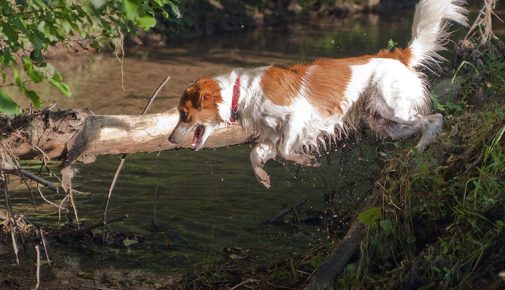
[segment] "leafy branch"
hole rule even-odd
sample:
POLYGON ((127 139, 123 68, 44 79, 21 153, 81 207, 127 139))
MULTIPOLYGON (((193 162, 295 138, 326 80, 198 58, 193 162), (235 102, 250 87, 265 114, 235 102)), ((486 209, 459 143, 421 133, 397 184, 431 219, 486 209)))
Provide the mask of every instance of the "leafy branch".
MULTIPOLYGON (((30 100, 34 107, 39 108, 41 104, 40 97, 37 92, 29 88, 30 83, 48 82, 66 96, 71 96, 71 89, 64 81, 62 75, 45 59, 44 54, 50 47, 61 43, 65 44, 72 41, 76 38, 90 40, 90 46, 97 48, 110 45, 112 40, 119 37, 119 31, 127 33, 133 33, 139 29, 148 30, 156 25, 157 17, 170 18, 171 12, 178 14, 177 0, 65 0, 0 0, 0 58, 0 88, 14 85, 30 100)), ((20 113, 20 107, 4 90, 0 90, 0 112, 8 114, 16 114, 20 113)))

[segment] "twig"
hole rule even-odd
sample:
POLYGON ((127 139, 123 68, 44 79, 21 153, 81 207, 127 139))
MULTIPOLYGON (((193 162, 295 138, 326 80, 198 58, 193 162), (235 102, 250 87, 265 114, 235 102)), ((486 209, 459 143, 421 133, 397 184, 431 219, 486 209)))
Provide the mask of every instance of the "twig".
POLYGON ((230 289, 230 290, 234 290, 240 288, 238 287, 243 286, 250 283, 258 282, 260 280, 252 279, 248 279, 238 284, 231 288, 230 289))
MULTIPOLYGON (((127 154, 123 154, 121 157, 120 163, 116 171, 114 176, 110 187, 109 190, 105 207, 103 214, 103 221, 102 223, 105 228, 107 224, 107 215, 108 209, 112 194, 114 188, 119 175, 124 165, 126 159, 127 154)), ((105 240, 105 236, 106 232, 104 228, 103 233, 103 237, 105 240)))
POLYGON ((39 228, 39 233, 40 231, 41 238, 43 245, 47 261, 49 266, 51 265, 50 257, 49 256, 47 243, 44 232, 43 230, 39 228))
MULTIPOLYGON (((17 265, 20 266, 19 255, 18 256, 19 249, 18 251, 17 243, 15 235, 15 230, 14 228, 10 228, 12 229, 10 230, 12 242, 13 248, 16 258, 17 265)), ((9 218, 12 219, 12 218, 13 217, 9 218)))
POLYGON ((167 76, 163 82, 156 88, 152 96, 149 100, 144 109, 142 113, 142 115, 145 115, 147 112, 149 108, 161 90, 165 85, 171 78, 170 76, 167 76))
MULTIPOLYGON (((493 32, 492 25, 493 15, 497 16, 496 15, 493 10, 495 9, 497 0, 485 0, 483 8, 479 12, 478 16, 477 16, 475 21, 470 28, 466 36, 465 35, 465 40, 467 40, 476 34, 476 30, 479 29, 480 39, 480 44, 482 45, 488 43, 492 39, 497 38, 493 32)), ((497 19, 501 20, 498 16, 497 19)))
MULTIPOLYGON (((109 190, 105 207, 103 214, 103 238, 105 241, 105 235, 106 233, 105 228, 107 224, 107 213, 111 198, 114 187, 121 171, 124 165, 127 154, 122 154, 121 157, 120 164, 119 164, 114 176, 110 187, 109 190)), ((171 77, 167 76, 162 83, 160 83, 149 100, 142 113, 142 116, 145 115, 150 106, 161 90, 165 84, 169 81, 171 77)))
MULTIPOLYGON (((97 228, 104 226, 103 222, 101 222, 89 226, 78 229, 71 230, 60 233, 59 232, 56 236, 59 238, 61 238, 68 235, 76 235, 80 233, 86 232, 91 230, 97 228)), ((111 224, 117 222, 122 221, 128 218, 128 214, 125 214, 125 215, 111 219, 110 219, 108 223, 111 224)))
POLYGON ((61 181, 61 185, 63 189, 67 195, 70 201, 71 205, 73 209, 75 220, 76 223, 78 228, 80 227, 78 212, 73 194, 73 191, 72 180, 75 173, 74 169, 69 166, 69 165, 64 167, 61 171, 62 177, 61 181))
POLYGON ((38 289, 40 285, 40 250, 39 245, 35 245, 36 254, 36 282, 35 289, 38 289))
POLYGON ((47 199, 42 192, 42 191, 38 185, 37 187, 37 191, 38 189, 39 194, 43 200, 49 204, 50 204, 58 208, 59 209, 65 209, 61 207, 55 203, 47 199))
POLYGON ((64 209, 66 210, 66 213, 68 213, 68 209, 63 207, 62 206, 65 201, 69 196, 68 193, 62 200, 60 203, 59 207, 58 208, 58 221, 61 222, 61 210, 64 209))
POLYGON ((123 68, 125 52, 124 49, 124 36, 120 28, 118 28, 118 32, 120 37, 119 39, 119 43, 118 45, 121 52, 121 56, 120 58, 117 52, 117 46, 116 48, 115 55, 117 59, 120 64, 121 76, 121 86, 123 91, 126 92, 124 84, 124 68, 123 68))
POLYGON ((18 252, 19 252, 15 235, 16 230, 19 232, 18 226, 14 216, 12 212, 12 209, 10 205, 10 201, 8 191, 8 182, 7 177, 3 169, 1 172, 1 183, 4 194, 6 210, 7 210, 7 221, 10 225, 11 222, 14 226, 13 228, 11 225, 10 231, 13 249, 16 257, 16 261, 18 266, 20 265, 19 257, 18 252))
POLYGON ((17 169, 5 169, 4 172, 8 173, 15 174, 21 177, 25 177, 42 185, 54 191, 58 192, 58 188, 51 182, 46 180, 45 179, 30 172, 26 170, 19 168, 17 169))
POLYGON ((295 212, 297 207, 298 208, 308 202, 307 201, 306 199, 303 199, 297 202, 293 205, 287 207, 278 212, 275 216, 268 220, 268 223, 273 224, 273 223, 277 223, 280 219, 290 212, 293 211, 295 212))
POLYGON ((73 196, 73 192, 71 180, 69 186, 68 191, 68 195, 74 212, 74 216, 76 220, 77 227, 80 228, 80 225, 78 213, 75 201, 73 196))

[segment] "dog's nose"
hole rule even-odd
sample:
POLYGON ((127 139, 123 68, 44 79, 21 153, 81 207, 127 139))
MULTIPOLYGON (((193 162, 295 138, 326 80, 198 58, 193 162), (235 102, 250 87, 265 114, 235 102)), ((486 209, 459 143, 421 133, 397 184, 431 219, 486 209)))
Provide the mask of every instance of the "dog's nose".
POLYGON ((173 134, 172 134, 168 137, 168 141, 175 144, 177 142, 174 142, 173 138, 173 134))

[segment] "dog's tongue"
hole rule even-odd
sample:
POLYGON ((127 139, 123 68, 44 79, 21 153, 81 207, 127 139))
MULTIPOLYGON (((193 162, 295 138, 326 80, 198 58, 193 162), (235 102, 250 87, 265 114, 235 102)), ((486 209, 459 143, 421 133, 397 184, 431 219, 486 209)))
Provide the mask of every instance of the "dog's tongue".
POLYGON ((198 126, 195 130, 195 131, 192 143, 192 147, 195 148, 198 144, 201 138, 204 128, 200 126, 198 126))
POLYGON ((196 146, 198 143, 199 138, 198 133, 198 131, 196 131, 193 138, 192 145, 193 148, 196 147, 196 146))

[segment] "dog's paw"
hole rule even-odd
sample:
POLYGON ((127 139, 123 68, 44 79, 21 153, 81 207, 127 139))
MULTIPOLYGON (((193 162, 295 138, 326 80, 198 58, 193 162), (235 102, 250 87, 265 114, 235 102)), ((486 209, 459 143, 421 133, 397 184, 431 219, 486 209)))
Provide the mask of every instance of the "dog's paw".
POLYGON ((257 179, 264 187, 268 189, 271 187, 270 182, 270 178, 267 172, 264 170, 258 167, 256 167, 255 169, 254 167, 254 172, 257 179))

